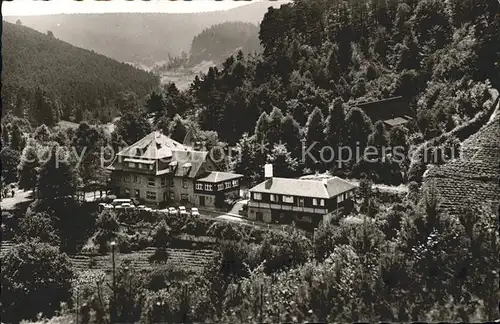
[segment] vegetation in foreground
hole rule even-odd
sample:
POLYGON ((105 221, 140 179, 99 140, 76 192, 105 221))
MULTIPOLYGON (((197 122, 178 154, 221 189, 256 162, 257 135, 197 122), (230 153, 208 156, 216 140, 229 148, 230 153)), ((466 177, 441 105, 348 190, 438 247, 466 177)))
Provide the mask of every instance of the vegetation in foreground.
MULTIPOLYGON (((207 222, 201 219, 153 218, 142 222, 138 229, 150 224, 153 228, 151 244, 156 250, 150 262, 155 266, 148 269, 136 268, 133 263, 121 262, 117 265, 116 311, 117 321, 151 323, 166 321, 191 322, 226 322, 381 321, 486 321, 498 318, 497 297, 499 239, 495 214, 486 207, 466 210, 458 217, 451 217, 439 210, 439 198, 432 190, 423 193, 413 192, 403 199, 382 202, 372 195, 360 197, 371 200, 376 212, 369 216, 362 212, 357 213, 360 222, 344 221, 320 226, 311 240, 295 230, 287 233, 260 231, 228 223, 207 222), (171 247, 175 233, 197 233, 198 237, 213 235, 218 238, 215 245, 216 257, 198 272, 186 272, 186 268, 171 267, 166 247, 171 247)), ((86 323, 107 323, 113 308, 112 278, 105 268, 73 272, 65 254, 59 251, 63 240, 52 240, 58 233, 49 227, 37 232, 44 214, 27 215, 19 233, 27 243, 16 245, 3 256, 2 281, 2 318, 9 321, 35 318, 39 312, 49 317, 54 314, 58 302, 66 303, 70 310, 67 315, 78 313, 79 321, 86 323), (18 312, 19 301, 30 300, 40 293, 55 296, 41 303, 23 304, 23 312, 18 312), (44 268, 32 281, 15 269, 44 268)), ((127 215, 115 215, 104 211, 95 227, 97 241, 101 243, 109 258, 109 241, 120 241, 120 225, 127 215)))

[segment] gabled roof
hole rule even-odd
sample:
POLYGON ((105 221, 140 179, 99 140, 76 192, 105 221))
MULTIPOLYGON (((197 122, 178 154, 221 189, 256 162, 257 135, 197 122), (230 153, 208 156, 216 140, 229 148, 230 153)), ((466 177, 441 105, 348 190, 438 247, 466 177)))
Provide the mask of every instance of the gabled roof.
POLYGON ((196 181, 215 183, 227 181, 240 178, 244 176, 240 174, 231 173, 227 172, 221 172, 215 171, 217 172, 212 172, 208 175, 202 178, 198 179, 196 181))
POLYGON ((172 150, 172 161, 177 162, 174 175, 180 177, 186 177, 193 178, 197 176, 204 163, 208 157, 208 152, 197 151, 189 150, 172 150), (186 169, 189 172, 185 175, 186 169), (185 169, 184 166, 188 166, 185 169))
POLYGON ((278 178, 274 177, 265 181, 250 189, 250 192, 255 192, 286 195, 305 197, 322 198, 329 199, 338 195, 356 188, 356 186, 338 177, 334 177, 324 181, 314 180, 307 180, 284 178, 278 178))
POLYGON ((154 131, 130 146, 124 149, 117 154, 119 156, 124 156, 134 158, 152 159, 153 160, 157 159, 168 158, 172 156, 172 150, 188 150, 192 148, 182 144, 166 136, 158 131, 154 131))

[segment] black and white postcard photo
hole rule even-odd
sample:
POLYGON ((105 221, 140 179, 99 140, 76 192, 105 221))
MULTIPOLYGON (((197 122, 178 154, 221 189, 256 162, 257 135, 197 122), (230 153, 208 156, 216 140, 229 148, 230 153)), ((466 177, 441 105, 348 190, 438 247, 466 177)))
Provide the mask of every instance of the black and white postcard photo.
POLYGON ((1 2, 1 149, 0 324, 171 324, 388 323, 435 322, 463 323, 500 322, 500 0, 13 0, 1 2))

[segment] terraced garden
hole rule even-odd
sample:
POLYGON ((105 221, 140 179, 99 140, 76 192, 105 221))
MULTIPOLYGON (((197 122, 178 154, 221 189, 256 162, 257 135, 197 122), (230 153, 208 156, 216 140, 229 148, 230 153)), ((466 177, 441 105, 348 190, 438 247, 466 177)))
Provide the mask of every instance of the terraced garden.
MULTIPOLYGON (((165 264, 175 266, 189 272, 197 272, 203 270, 206 265, 218 254, 213 250, 200 250, 178 249, 167 248, 169 257, 165 264)), ((149 258, 155 253, 155 248, 150 247, 140 251, 125 254, 119 253, 115 254, 116 268, 127 266, 139 270, 148 270, 154 268, 154 263, 149 262, 149 258)), ((72 263, 75 271, 82 271, 90 269, 101 270, 108 272, 112 270, 112 265, 111 254, 106 255, 93 256, 85 255, 78 255, 70 257, 72 263)))
MULTIPOLYGON (((217 254, 215 250, 196 250, 168 248, 167 250, 169 257, 165 264, 180 268, 188 272, 195 272, 202 271, 206 265, 210 263, 217 254)), ((152 269, 155 265, 148 260, 155 253, 155 248, 151 247, 143 250, 131 253, 115 253, 116 268, 127 266, 133 268, 138 271, 152 269)), ((111 254, 95 256, 80 254, 79 255, 69 256, 75 271, 82 271, 90 269, 97 270, 102 270, 109 273, 112 269, 112 265, 111 254)), ((9 249, 13 247, 15 243, 11 241, 2 241, 1 246, 0 257, 3 258, 9 249)))

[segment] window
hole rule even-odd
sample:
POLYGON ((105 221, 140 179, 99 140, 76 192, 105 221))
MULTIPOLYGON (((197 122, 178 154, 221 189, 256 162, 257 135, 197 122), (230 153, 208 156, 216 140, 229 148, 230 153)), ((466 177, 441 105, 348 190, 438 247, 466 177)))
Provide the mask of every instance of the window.
POLYGON ((224 190, 224 185, 225 184, 222 183, 218 184, 218 190, 224 190))
POLYGON ((176 199, 175 198, 175 196, 174 192, 170 192, 169 194, 169 198, 172 200, 176 199))
POLYGON ((128 164, 129 168, 135 168, 136 164, 135 166, 135 163, 131 162, 128 164))
POLYGON ((233 180, 232 183, 233 187, 237 187, 238 185, 238 180, 233 180))
POLYGON ((205 184, 205 190, 208 191, 212 191, 213 189, 211 184, 205 184))
POLYGON ((137 175, 134 175, 134 183, 138 183, 139 181, 139 179, 137 175))
POLYGON ((321 199, 313 198, 313 205, 316 206, 321 205, 319 206, 324 206, 324 199, 321 199))
POLYGON ((183 179, 182 182, 182 188, 187 189, 188 187, 188 181, 185 179, 183 179))
POLYGON ((170 180, 170 187, 174 187, 174 180, 172 180, 174 179, 170 180))
POLYGON ((299 199, 298 203, 299 207, 304 207, 304 198, 299 198, 299 199))
POLYGON ((134 192, 135 197, 138 197, 139 199, 140 195, 140 191, 137 189, 135 189, 135 194, 134 192))
POLYGON ((201 183, 196 183, 196 189, 199 190, 203 190, 203 184, 201 183))
POLYGON ((320 206, 324 206, 325 204, 325 203, 324 199, 320 199, 320 206))
POLYGON ((148 186, 154 187, 156 182, 154 177, 149 177, 148 180, 148 186))
POLYGON ((254 200, 262 200, 262 196, 261 193, 253 193, 253 196, 254 200))
POLYGON ((181 200, 184 201, 188 201, 188 194, 181 194, 181 200))
POLYGON ((161 186, 166 186, 166 181, 167 181, 166 177, 162 177, 164 178, 161 178, 161 186))
POLYGON ((153 165, 149 165, 149 169, 152 170, 153 169, 153 165))
POLYGON ((337 198, 337 203, 341 203, 344 199, 344 196, 343 195, 339 195, 337 198))
POLYGON ((152 192, 148 191, 146 197, 147 199, 152 200, 156 200, 156 192, 152 192))
POLYGON ((318 205, 318 199, 314 198, 313 199, 313 205, 316 206, 318 205))
POLYGON ((126 182, 130 182, 130 175, 126 175, 124 178, 125 183, 126 182))
POLYGON ((125 188, 124 191, 126 196, 130 196, 130 189, 129 188, 125 188))
POLYGON ((277 200, 277 195, 272 194, 270 195, 270 199, 272 202, 276 202, 277 200))
POLYGON ((294 201, 294 200, 293 196, 283 196, 283 202, 288 203, 293 203, 294 201))
POLYGON ((138 165, 139 170, 140 169, 144 168, 143 167, 143 166, 140 162, 138 165))
POLYGON ((231 182, 225 182, 225 188, 227 189, 231 188, 231 182))

